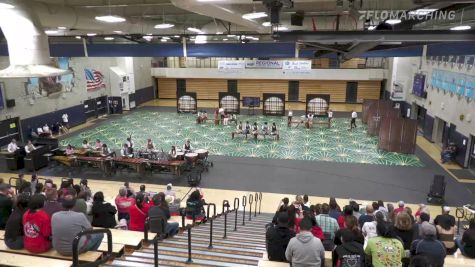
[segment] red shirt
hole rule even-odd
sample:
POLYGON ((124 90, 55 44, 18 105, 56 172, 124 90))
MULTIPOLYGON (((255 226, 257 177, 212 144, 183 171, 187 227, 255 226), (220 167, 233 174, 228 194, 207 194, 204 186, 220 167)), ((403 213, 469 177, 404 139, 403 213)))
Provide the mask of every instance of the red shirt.
POLYGON ((43 210, 39 210, 33 213, 30 213, 30 210, 27 210, 23 217, 24 241, 24 248, 28 251, 34 253, 42 253, 48 251, 51 247, 51 242, 49 238, 52 234, 51 223, 49 215, 43 210))
POLYGON ((130 198, 126 197, 117 196, 115 200, 115 203, 117 207, 118 212, 121 213, 129 213, 130 206, 131 207, 135 205, 135 199, 131 197, 130 198))
POLYGON ((405 211, 405 208, 404 207, 400 207, 396 209, 394 209, 394 214, 396 215, 401 212, 405 211))
POLYGON ((129 210, 130 218, 129 230, 138 231, 144 231, 144 227, 145 221, 148 215, 148 212, 149 208, 153 205, 146 203, 144 203, 142 209, 140 209, 135 205, 131 206, 129 210))
MULTIPOLYGON (((318 238, 322 241, 324 240, 324 235, 322 229, 318 226, 314 226, 311 228, 311 232, 313 235, 314 236, 318 238)), ((302 218, 296 218, 294 222, 295 222, 295 232, 298 234, 300 231, 300 224, 302 220, 302 218)))
POLYGON ((342 215, 339 216, 337 221, 340 228, 340 229, 344 229, 345 227, 345 217, 342 215))

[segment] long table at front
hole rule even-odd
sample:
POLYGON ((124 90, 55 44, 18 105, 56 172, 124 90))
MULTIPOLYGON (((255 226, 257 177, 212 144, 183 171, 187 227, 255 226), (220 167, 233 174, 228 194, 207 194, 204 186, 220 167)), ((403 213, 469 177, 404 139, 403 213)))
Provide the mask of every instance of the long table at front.
POLYGON ((72 166, 80 166, 87 165, 93 167, 98 168, 106 174, 110 174, 115 171, 116 171, 118 167, 122 166, 133 169, 137 172, 141 174, 145 174, 146 170, 155 171, 153 170, 163 171, 163 169, 168 170, 175 176, 179 177, 185 165, 185 160, 150 160, 141 158, 111 157, 97 157, 77 156, 68 157, 72 162, 72 166))

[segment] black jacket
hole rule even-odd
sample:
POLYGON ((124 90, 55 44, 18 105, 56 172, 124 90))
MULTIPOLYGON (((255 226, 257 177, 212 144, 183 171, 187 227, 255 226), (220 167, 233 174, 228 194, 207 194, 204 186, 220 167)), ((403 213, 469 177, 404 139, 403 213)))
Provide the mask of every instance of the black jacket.
POLYGON ((336 247, 334 251, 333 258, 333 266, 337 266, 338 261, 340 267, 365 267, 365 253, 362 244, 353 240, 352 242, 348 242, 336 247))
POLYGON ((19 238, 23 238, 24 235, 23 230, 23 226, 22 221, 25 210, 22 210, 18 208, 16 208, 12 213, 8 219, 6 223, 5 232, 5 239, 14 240, 18 239, 19 238))
POLYGON ((287 227, 275 226, 271 226, 267 229, 266 236, 266 247, 268 255, 268 260, 275 261, 286 262, 285 252, 287 248, 289 242, 291 238, 295 237, 295 232, 291 230, 287 227))
POLYGON ((92 211, 91 211, 93 218, 92 222, 92 226, 96 227, 113 228, 117 225, 116 224, 115 215, 117 211, 116 208, 109 203, 94 202, 92 207, 92 211))

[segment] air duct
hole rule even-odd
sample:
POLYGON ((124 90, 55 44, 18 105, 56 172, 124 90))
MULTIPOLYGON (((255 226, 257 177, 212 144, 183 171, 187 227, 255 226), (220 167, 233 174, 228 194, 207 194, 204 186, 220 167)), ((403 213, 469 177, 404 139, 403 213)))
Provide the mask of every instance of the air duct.
POLYGON ((4 34, 8 44, 10 67, 0 71, 0 78, 14 78, 41 77, 58 76, 70 73, 70 71, 52 67, 50 57, 48 39, 44 32, 37 16, 23 0, 15 0, 15 8, 0 8, 0 26, 4 34))

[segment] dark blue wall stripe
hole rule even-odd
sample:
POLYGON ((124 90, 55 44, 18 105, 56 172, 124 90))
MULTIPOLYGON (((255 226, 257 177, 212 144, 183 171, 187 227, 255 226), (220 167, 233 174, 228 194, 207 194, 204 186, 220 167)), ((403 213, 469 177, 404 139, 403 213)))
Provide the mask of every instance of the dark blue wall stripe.
POLYGON ((428 45, 427 52, 427 56, 431 56, 452 55, 474 55, 475 53, 475 42, 465 42, 461 43, 449 42, 448 43, 444 43, 432 44, 428 45))
POLYGON ((134 94, 129 95, 129 101, 134 101, 136 102, 136 106, 138 106, 146 102, 154 99, 154 91, 153 86, 145 88, 137 90, 136 90, 134 94))
POLYGON ((161 57, 160 56, 164 57, 173 56, 182 57, 183 55, 182 44, 91 44, 87 46, 88 51, 88 55, 92 57, 156 57, 154 56, 161 57))

